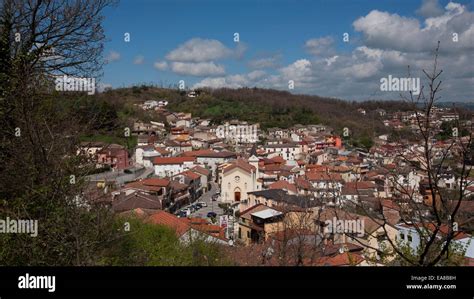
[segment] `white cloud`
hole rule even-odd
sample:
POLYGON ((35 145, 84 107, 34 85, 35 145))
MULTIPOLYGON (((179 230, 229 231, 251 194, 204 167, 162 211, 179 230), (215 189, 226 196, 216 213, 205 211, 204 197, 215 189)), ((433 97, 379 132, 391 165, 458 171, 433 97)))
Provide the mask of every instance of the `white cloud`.
POLYGON ((163 71, 167 69, 168 67, 168 63, 165 61, 158 61, 156 62, 155 62, 153 66, 157 69, 163 71))
POLYGON ((328 58, 325 59, 326 62, 328 66, 329 66, 336 61, 339 56, 335 55, 335 56, 328 58))
POLYGON ((300 59, 289 65, 285 67, 284 67, 279 70, 282 76, 286 79, 292 80, 296 80, 311 76, 312 72, 311 67, 311 63, 309 60, 305 59, 300 59))
POLYGON ((135 57, 133 63, 136 65, 140 65, 144 63, 144 56, 140 55, 139 55, 135 57))
POLYGON ((328 36, 329 37, 315 38, 311 39, 305 42, 305 48, 310 54, 318 56, 328 56, 334 53, 334 40, 332 37, 328 36))
POLYGON ((171 70, 176 73, 181 75, 202 76, 216 76, 225 74, 225 70, 224 66, 215 64, 214 62, 200 62, 196 63, 186 62, 171 62, 171 70))
POLYGON ((426 19, 423 26, 414 18, 409 18, 376 10, 371 11, 368 15, 360 18, 353 22, 354 29, 362 33, 364 45, 370 48, 374 48, 392 50, 396 50, 404 52, 428 52, 433 50, 436 46, 437 41, 441 41, 444 51, 455 52, 460 50, 467 51, 472 51, 474 48, 473 38, 469 31, 474 27, 474 15, 463 6, 459 4, 450 2, 445 8, 444 14, 426 19), (457 33, 459 37, 459 42, 453 42, 453 33, 457 33))
POLYGON ((423 0, 421 7, 416 11, 416 13, 426 18, 439 16, 439 15, 443 14, 443 10, 441 6, 439 5, 438 0, 423 0))
MULTIPOLYGON (((166 59, 173 61, 188 62, 203 62, 225 58, 231 56, 234 52, 230 49, 223 45, 220 41, 216 40, 209 39, 193 38, 178 47, 167 54, 166 59)), ((239 51, 242 51, 241 47, 239 51)))
POLYGON ((108 63, 112 62, 117 61, 119 60, 121 56, 120 53, 119 53, 115 51, 111 50, 107 56, 106 59, 105 59, 107 63, 108 63))
POLYGON ((254 69, 274 68, 279 66, 282 58, 282 54, 275 54, 270 56, 266 57, 257 58, 253 59, 248 62, 248 66, 253 69, 254 69))
POLYGON ((314 94, 353 100, 380 99, 400 99, 399 93, 380 92, 380 78, 389 76, 406 77, 410 65, 410 76, 421 78, 422 84, 427 84, 422 69, 429 71, 433 68, 433 52, 439 39, 441 43, 437 68, 444 70, 441 76, 442 84, 441 100, 472 100, 474 96, 471 86, 474 82, 474 70, 471 65, 474 60, 474 14, 462 5, 450 2, 439 15, 433 11, 429 17, 426 8, 424 12, 428 18, 421 22, 417 19, 374 10, 352 22, 354 29, 361 33, 360 44, 351 52, 337 51, 334 46, 335 39, 330 37, 312 38, 303 45, 311 57, 302 57, 282 67, 274 68, 273 56, 259 57, 248 62, 248 66, 256 70, 249 73, 206 78, 195 84, 195 88, 205 86, 216 88, 225 87, 234 88, 255 86, 288 90, 288 80, 295 80, 295 89, 291 92, 314 94), (452 40, 453 31, 458 34, 459 39, 457 43, 452 40))

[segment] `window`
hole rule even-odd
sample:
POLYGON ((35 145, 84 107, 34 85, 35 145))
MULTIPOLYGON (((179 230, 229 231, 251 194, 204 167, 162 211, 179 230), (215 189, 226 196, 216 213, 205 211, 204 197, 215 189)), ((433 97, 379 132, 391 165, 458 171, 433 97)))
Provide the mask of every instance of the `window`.
POLYGON ((412 242, 412 236, 410 235, 408 235, 408 242, 412 242))
POLYGON ((250 238, 250 231, 247 231, 247 238, 250 238))
POLYGON ((241 229, 239 226, 238 233, 238 238, 241 239, 242 238, 241 235, 241 229))
POLYGON ((235 176, 234 180, 237 184, 240 180, 240 176, 235 176))
POLYGON ((400 237, 402 241, 403 239, 404 241, 405 237, 404 233, 400 233, 400 237))

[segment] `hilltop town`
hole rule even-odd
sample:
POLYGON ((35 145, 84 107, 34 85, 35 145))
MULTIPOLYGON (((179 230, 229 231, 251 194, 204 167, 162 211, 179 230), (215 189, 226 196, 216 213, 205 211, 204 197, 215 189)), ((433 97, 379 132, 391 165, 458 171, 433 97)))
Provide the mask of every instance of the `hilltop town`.
MULTIPOLYGON (((88 157, 96 164, 97 172, 88 176, 89 192, 95 195, 93 203, 106 206, 119 215, 136 216, 151 223, 170 227, 184 243, 194 236, 202 236, 207 241, 222 245, 233 260, 242 265, 283 265, 294 264, 323 266, 366 265, 400 265, 392 245, 397 244, 415 252, 420 244, 420 222, 436 218, 429 212, 432 205, 441 205, 441 195, 433 194, 431 178, 426 168, 423 139, 412 138, 429 126, 435 138, 428 140, 434 166, 441 159, 436 188, 448 197, 448 205, 456 205, 456 194, 462 184, 465 188, 456 221, 457 229, 453 242, 463 249, 458 265, 472 265, 474 261, 473 225, 469 220, 474 210, 474 172, 459 175, 459 158, 465 145, 471 144, 470 156, 463 157, 467 165, 472 165, 472 146, 468 135, 472 133, 472 119, 462 119, 454 109, 432 106, 428 115, 423 110, 388 112, 380 107, 371 112, 361 108, 356 111, 362 116, 375 113, 390 133, 374 137, 368 149, 349 143, 350 127, 340 131, 319 123, 292 126, 288 128, 271 127, 263 129, 259 123, 230 119, 217 124, 211 119, 195 117, 190 113, 170 110, 168 99, 156 99, 135 104, 135 109, 154 112, 158 120, 135 120, 132 127, 125 131, 125 138, 135 139, 137 144, 129 148, 118 144, 89 140, 81 143, 77 153, 88 157)), ((188 92, 187 98, 200 97, 196 92, 188 92)), ((448 227, 442 227, 440 234, 448 234, 448 227)))

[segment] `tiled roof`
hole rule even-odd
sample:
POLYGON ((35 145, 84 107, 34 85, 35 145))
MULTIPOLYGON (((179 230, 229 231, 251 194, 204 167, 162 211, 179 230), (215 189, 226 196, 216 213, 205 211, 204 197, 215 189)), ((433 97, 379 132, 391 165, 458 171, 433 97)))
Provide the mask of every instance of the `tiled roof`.
POLYGON ((278 180, 280 181, 277 181, 268 186, 269 189, 282 189, 291 191, 295 193, 297 192, 296 186, 294 184, 290 184, 288 181, 282 180, 278 180))
POLYGON ((148 221, 151 223, 166 226, 174 230, 179 237, 188 231, 190 227, 186 220, 184 220, 164 211, 158 211, 152 215, 148 217, 148 221))
POLYGON ((196 159, 193 157, 158 157, 153 160, 153 164, 158 165, 178 164, 182 164, 185 162, 192 162, 196 159))
POLYGON ((198 173, 202 175, 208 176, 210 173, 211 172, 207 169, 203 167, 199 166, 195 166, 190 170, 196 173, 198 173))
POLYGON ((239 168, 249 173, 253 171, 254 172, 256 171, 255 167, 251 165, 244 160, 240 159, 234 161, 224 168, 224 173, 228 172, 236 168, 239 168))

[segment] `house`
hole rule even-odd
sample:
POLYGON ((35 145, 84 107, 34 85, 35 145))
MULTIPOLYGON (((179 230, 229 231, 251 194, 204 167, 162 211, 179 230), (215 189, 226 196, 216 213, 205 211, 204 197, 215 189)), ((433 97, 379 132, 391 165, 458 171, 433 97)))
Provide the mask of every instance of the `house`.
POLYGON ((151 110, 159 106, 159 102, 155 100, 147 100, 149 101, 145 101, 142 105, 142 109, 145 110, 151 110))
POLYGON ((171 177, 175 175, 191 168, 195 166, 195 157, 158 157, 153 160, 153 164, 155 169, 155 175, 162 177, 171 177))
POLYGON ((146 167, 153 167, 153 162, 154 158, 162 156, 162 154, 156 150, 154 146, 150 145, 146 145, 148 146, 138 146, 135 150, 135 162, 140 165, 142 165, 146 167))
POLYGON ((336 173, 314 172, 306 172, 305 176, 306 180, 310 182, 313 188, 314 196, 322 199, 329 204, 340 204, 339 201, 343 184, 343 180, 341 174, 336 173))
MULTIPOLYGON (((434 231, 436 227, 433 223, 427 223, 424 225, 420 223, 410 224, 401 223, 394 226, 398 229, 397 240, 408 246, 413 252, 417 251, 421 243, 420 232, 426 232, 431 235, 434 231)), ((453 244, 457 244, 460 249, 465 251, 464 256, 468 258, 474 258, 474 237, 471 235, 461 231, 455 231, 453 241, 452 239, 453 244)), ((441 225, 439 228, 439 233, 438 238, 443 238, 448 234, 449 230, 448 225, 441 225)))
POLYGON ((283 158, 284 160, 289 161, 294 161, 300 159, 300 156, 302 152, 302 149, 300 145, 296 143, 287 143, 283 144, 268 144, 264 146, 264 149, 267 154, 275 153, 283 158))
POLYGON ((189 191, 191 202, 195 201, 198 197, 202 195, 201 176, 189 170, 187 170, 173 176, 173 180, 177 180, 178 181, 182 184, 188 185, 189 187, 189 191))
POLYGON ((237 239, 246 245, 250 245, 252 243, 258 243, 266 241, 271 234, 278 230, 278 228, 282 226, 278 224, 282 222, 283 213, 275 209, 270 208, 262 204, 258 204, 241 212, 239 218, 239 225, 237 239))
POLYGON ((124 192, 117 195, 112 203, 112 210, 116 213, 120 213, 130 211, 137 209, 159 210, 163 209, 163 198, 158 196, 151 195, 147 193, 138 191, 135 191, 126 193, 124 192))
POLYGON ((199 166, 196 166, 192 168, 189 170, 199 175, 200 176, 201 186, 204 193, 208 191, 210 188, 210 183, 212 179, 211 172, 211 171, 203 167, 199 166))
POLYGON ((107 166, 115 170, 122 170, 128 168, 130 165, 129 161, 128 152, 123 146, 116 144, 111 144, 100 149, 96 154, 97 156, 97 166, 98 168, 107 166))
POLYGON ((298 194, 296 185, 288 182, 289 181, 284 180, 280 180, 273 183, 268 186, 269 189, 280 189, 285 191, 289 193, 287 194, 298 194))
POLYGON ((163 211, 159 211, 147 217, 146 221, 153 224, 166 226, 174 230, 179 239, 183 244, 187 244, 197 239, 206 241, 204 242, 215 243, 225 245, 229 245, 228 241, 224 236, 224 232, 222 228, 194 219, 183 218, 179 218, 172 214, 163 211))
POLYGON ((182 156, 189 157, 196 157, 196 163, 205 167, 210 170, 214 174, 216 174, 217 167, 222 164, 229 162, 237 158, 237 154, 233 152, 225 151, 216 151, 208 149, 201 150, 193 151, 188 151, 181 154, 182 156))
POLYGON ((285 190, 279 189, 269 189, 265 190, 248 192, 248 201, 241 203, 241 211, 246 209, 255 205, 262 204, 266 206, 289 210, 293 209, 297 210, 309 208, 319 205, 317 201, 310 198, 310 197, 298 195, 292 195, 288 194, 285 190))
POLYGON ((371 181, 361 181, 357 182, 351 182, 345 183, 341 191, 341 197, 342 203, 352 202, 358 204, 361 198, 368 197, 373 197, 377 195, 377 187, 375 183, 371 181))

